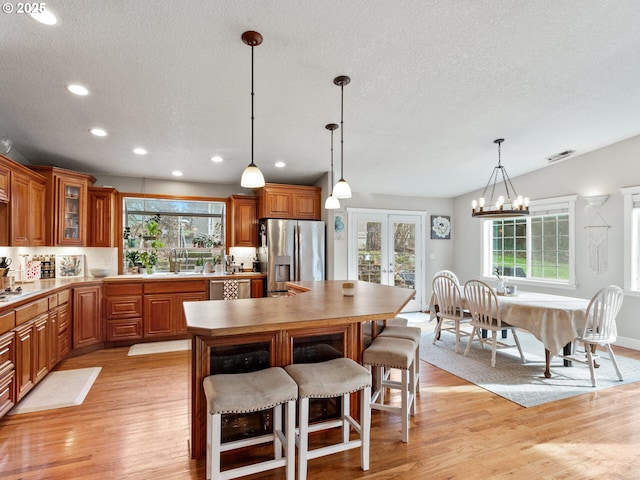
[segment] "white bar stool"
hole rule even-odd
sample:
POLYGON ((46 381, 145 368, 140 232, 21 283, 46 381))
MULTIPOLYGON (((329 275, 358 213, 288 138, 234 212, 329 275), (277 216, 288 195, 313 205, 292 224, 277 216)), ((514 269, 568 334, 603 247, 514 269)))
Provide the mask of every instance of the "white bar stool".
POLYGON ((338 358, 324 362, 288 365, 284 368, 298 386, 299 406, 298 434, 296 438, 296 444, 298 448, 298 480, 305 480, 307 476, 307 466, 308 460, 350 449, 361 448, 361 469, 366 472, 369 468, 370 424, 371 375, 369 371, 351 359, 345 358, 338 358), (309 398, 333 398, 342 396, 342 410, 340 418, 309 425, 309 398), (309 433, 338 427, 342 427, 342 441, 339 443, 309 450, 309 433), (350 394, 361 390, 361 420, 359 424, 350 414, 350 394), (350 426, 360 435, 357 440, 350 440, 350 426))
POLYGON ((389 325, 388 323, 384 330, 377 336, 382 337, 391 337, 412 340, 416 345, 414 366, 415 368, 415 390, 418 394, 420 390, 419 386, 420 384, 420 347, 422 331, 419 327, 389 325))
POLYGON ((298 395, 298 386, 282 368, 274 367, 254 372, 235 374, 219 374, 206 377, 202 382, 207 401, 207 435, 206 458, 206 480, 225 480, 286 466, 286 480, 295 480, 295 405, 298 395), (273 433, 252 438, 221 443, 222 424, 221 419, 223 414, 233 413, 240 414, 260 411, 273 408, 273 433), (267 443, 273 441, 274 459, 239 467, 221 472, 221 453, 240 448, 267 443), (285 411, 285 428, 282 430, 282 412, 283 406, 285 411), (284 446, 284 456, 281 454, 284 446))
POLYGON ((415 401, 415 353, 416 349, 414 341, 400 338, 377 336, 363 354, 363 363, 369 370, 376 369, 376 385, 371 399, 370 408, 402 415, 402 442, 407 443, 409 439, 409 413, 413 416, 416 412, 415 401), (385 404, 384 395, 384 388, 399 389, 401 394, 401 406, 385 404), (401 373, 401 381, 388 380, 387 369, 399 369, 401 373))

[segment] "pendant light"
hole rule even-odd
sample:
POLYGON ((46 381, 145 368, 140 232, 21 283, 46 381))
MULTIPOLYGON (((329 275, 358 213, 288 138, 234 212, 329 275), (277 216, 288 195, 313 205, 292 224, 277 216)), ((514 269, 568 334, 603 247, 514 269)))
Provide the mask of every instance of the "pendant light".
POLYGON ((338 199, 352 198, 351 188, 344 178, 344 171, 343 138, 344 127, 343 116, 344 105, 343 96, 344 86, 350 84, 350 77, 342 75, 337 77, 333 80, 334 84, 341 87, 341 125, 340 123, 341 131, 341 176, 339 181, 333 187, 332 195, 338 199))
POLYGON ((519 217, 529 215, 529 199, 518 195, 507 172, 505 167, 501 165, 501 145, 504 139, 497 139, 493 142, 498 145, 498 164, 494 169, 484 189, 480 198, 472 201, 472 217, 479 217, 504 218, 519 217), (504 185, 506 195, 499 195, 494 205, 493 199, 499 175, 504 185), (491 196, 487 204, 485 195, 490 185, 492 185, 491 196))
MULTIPOLYGON (((325 126, 326 129, 330 130, 331 134, 331 169, 330 173, 331 177, 330 180, 332 185, 334 185, 334 174, 333 149, 333 131, 340 127, 336 124, 332 123, 325 126)), ((340 208, 340 203, 338 198, 332 195, 334 193, 330 193, 325 202, 325 209, 331 210, 340 208)))
POLYGON ((242 41, 251 47, 251 162, 244 171, 241 178, 241 186, 247 188, 259 188, 265 186, 264 176, 254 162, 254 47, 260 45, 264 39, 260 33, 253 31, 247 31, 242 34, 242 41))

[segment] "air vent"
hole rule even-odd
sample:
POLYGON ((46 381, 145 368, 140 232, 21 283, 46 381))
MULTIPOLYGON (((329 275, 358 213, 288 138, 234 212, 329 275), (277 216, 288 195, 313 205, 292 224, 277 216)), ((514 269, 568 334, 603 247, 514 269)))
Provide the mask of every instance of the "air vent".
POLYGON ((546 158, 549 163, 551 163, 556 162, 566 158, 574 154, 576 150, 567 150, 546 158))

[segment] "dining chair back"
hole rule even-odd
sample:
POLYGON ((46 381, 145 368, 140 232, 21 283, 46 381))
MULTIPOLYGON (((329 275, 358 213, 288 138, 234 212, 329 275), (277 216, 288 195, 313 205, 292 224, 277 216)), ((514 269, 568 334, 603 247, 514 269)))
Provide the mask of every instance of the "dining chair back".
MULTIPOLYGON (((584 344, 585 350, 590 371, 592 386, 596 388, 596 382, 594 369, 595 363, 597 346, 601 346, 606 348, 619 380, 623 380, 617 361, 611 346, 617 338, 616 318, 621 308, 623 300, 623 290, 619 287, 612 284, 599 290, 592 298, 586 310, 585 321, 579 336, 576 340, 584 344)), ((584 362, 575 354, 568 357, 562 357, 575 361, 584 362)))
POLYGON ((456 284, 460 286, 460 282, 458 278, 455 273, 449 270, 441 270, 437 272, 436 272, 434 276, 434 280, 436 276, 446 276, 450 278, 455 281, 456 284))
POLYGON ((489 285, 479 280, 469 280, 464 287, 464 293, 467 306, 471 314, 470 324, 474 327, 466 347, 464 354, 466 356, 470 350, 471 345, 476 334, 483 348, 488 339, 483 337, 481 333, 484 330, 492 332, 491 345, 492 354, 491 361, 491 366, 495 368, 496 358, 496 350, 499 348, 508 348, 517 347, 519 353, 523 363, 525 363, 525 359, 515 328, 502 320, 497 295, 489 285), (511 330, 515 344, 511 344, 497 340, 497 332, 506 329, 511 330))
POLYGON ((433 292, 436 297, 437 313, 437 325, 434 333, 433 344, 439 339, 442 331, 451 331, 456 334, 455 350, 457 354, 461 333, 468 335, 468 332, 465 333, 460 330, 461 323, 467 323, 470 318, 469 312, 464 309, 464 299, 457 281, 448 275, 438 275, 433 279, 432 286, 433 292))

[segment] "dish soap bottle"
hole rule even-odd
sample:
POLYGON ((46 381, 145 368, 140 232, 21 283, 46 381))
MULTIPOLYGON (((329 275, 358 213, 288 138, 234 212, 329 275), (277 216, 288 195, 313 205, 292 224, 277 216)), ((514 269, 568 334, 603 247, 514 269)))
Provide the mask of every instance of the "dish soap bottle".
POLYGON ((500 295, 504 295, 505 291, 505 283, 501 276, 500 275, 499 270, 497 267, 495 270, 495 276, 496 276, 498 280, 496 288, 496 294, 500 295))

